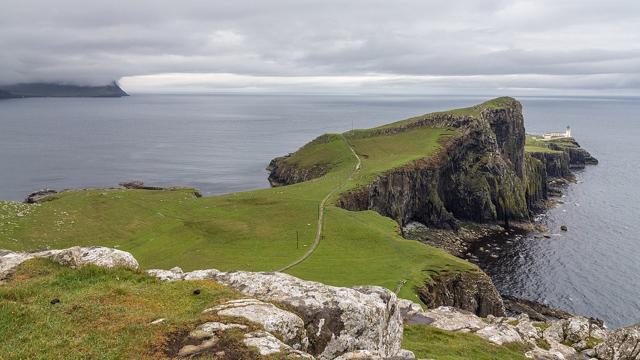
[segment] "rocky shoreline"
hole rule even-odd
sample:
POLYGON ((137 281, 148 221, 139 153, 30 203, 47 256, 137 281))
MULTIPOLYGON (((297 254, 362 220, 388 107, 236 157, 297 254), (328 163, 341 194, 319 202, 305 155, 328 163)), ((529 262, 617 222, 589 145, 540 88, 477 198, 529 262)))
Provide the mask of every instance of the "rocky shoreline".
MULTIPOLYGON (((381 174, 369 184, 341 194, 336 205, 351 211, 372 210, 397 221, 404 237, 438 247, 454 255, 474 262, 473 248, 488 242, 497 244, 510 242, 531 232, 537 232, 545 236, 545 231, 531 220, 554 204, 554 197, 560 196, 564 187, 574 180, 572 170, 599 163, 572 138, 561 138, 546 142, 530 151, 525 150, 528 139, 525 130, 521 104, 513 98, 500 98, 494 106, 478 106, 470 112, 454 113, 447 112, 428 114, 397 126, 374 129, 376 135, 408 131, 416 127, 434 127, 454 129, 458 134, 443 143, 440 151, 430 158, 419 160, 381 174)), ((489 277, 482 272, 478 274, 438 274, 431 277, 431 282, 416 290, 422 301, 430 306, 455 306, 482 316, 488 315, 501 316, 505 314, 504 302, 489 277)), ((279 186, 306 181, 322 175, 322 171, 308 171, 282 161, 287 157, 274 159, 269 167, 271 182, 279 186)), ((525 307, 513 306, 511 312, 525 307)), ((489 256, 496 256, 489 247, 489 256)))
MULTIPOLYGON (((579 316, 570 316, 561 320, 538 320, 524 314, 513 317, 487 315, 483 317, 452 307, 444 306, 423 310, 421 305, 397 298, 393 292, 378 286, 336 287, 299 279, 290 275, 275 272, 223 272, 213 269, 184 272, 179 268, 168 270, 147 270, 146 274, 164 281, 193 281, 210 280, 229 287, 243 294, 246 298, 228 301, 202 312, 216 314, 217 320, 196 324, 193 329, 172 340, 173 344, 166 356, 185 358, 228 351, 218 342, 221 334, 232 329, 241 331, 244 346, 255 349, 262 356, 292 359, 383 359, 412 360, 416 358, 413 352, 402 349, 403 330, 405 325, 424 324, 450 332, 472 333, 495 345, 520 344, 527 358, 542 360, 587 359, 607 360, 640 359, 640 325, 609 331, 598 322, 579 316)), ((76 268, 90 265, 108 268, 127 268, 136 271, 140 268, 137 261, 131 254, 120 250, 101 247, 74 248, 28 253, 0 251, 0 281, 20 281, 11 275, 22 264, 34 258, 45 258, 65 266, 76 268)), ((156 326, 166 319, 159 318, 146 326, 156 326)))

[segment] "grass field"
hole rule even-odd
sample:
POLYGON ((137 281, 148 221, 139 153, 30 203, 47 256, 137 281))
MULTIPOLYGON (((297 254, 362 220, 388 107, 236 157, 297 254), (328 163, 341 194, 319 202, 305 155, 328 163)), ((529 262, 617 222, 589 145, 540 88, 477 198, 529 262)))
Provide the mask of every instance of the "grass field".
MULTIPOLYGON (((168 268, 180 266, 187 270, 206 268, 233 270, 271 271, 285 266, 304 254, 315 237, 319 201, 337 187, 343 190, 366 184, 382 172, 431 155, 447 137, 454 136, 455 132, 447 129, 418 128, 387 136, 354 136, 328 135, 308 144, 287 160, 305 168, 320 164, 331 169, 326 175, 310 181, 289 186, 201 198, 196 198, 191 190, 161 191, 106 189, 68 191, 58 195, 55 200, 34 206, 0 201, 0 247, 12 250, 30 250, 48 248, 62 248, 77 245, 97 245, 115 247, 132 253, 144 268, 168 268), (353 179, 348 181, 356 162, 348 144, 353 147, 362 159, 362 166, 353 179)), ((294 275, 335 285, 378 284, 394 290, 399 282, 408 282, 401 290, 401 296, 417 301, 412 287, 419 286, 431 274, 443 271, 477 271, 476 267, 432 247, 399 237, 397 223, 372 211, 351 212, 332 206, 334 195, 325 211, 324 233, 321 243, 311 257, 287 271, 294 275)), ((479 109, 475 107, 461 111, 473 113, 479 109)))
POLYGON ((163 347, 169 335, 180 330, 193 329, 195 325, 211 319, 200 313, 208 307, 241 296, 228 288, 209 281, 187 282, 162 282, 144 274, 124 269, 108 270, 92 266, 74 270, 42 259, 29 261, 21 265, 12 281, 0 286, 0 359, 164 359, 163 347), (151 321, 165 317, 165 322, 159 325, 150 325, 151 321), (191 294, 196 287, 202 290, 198 296, 191 294), (60 300, 56 305, 50 302, 54 299, 60 300))
POLYGON ((525 145, 525 152, 552 153, 561 153, 561 151, 553 150, 548 147, 549 141, 545 141, 539 136, 527 135, 525 145))
POLYGON ((508 344, 501 346, 495 345, 473 334, 448 332, 425 325, 406 325, 404 331, 403 348, 413 351, 417 358, 427 358, 441 360, 466 360, 470 359, 479 360, 525 360, 524 349, 522 344, 508 344))

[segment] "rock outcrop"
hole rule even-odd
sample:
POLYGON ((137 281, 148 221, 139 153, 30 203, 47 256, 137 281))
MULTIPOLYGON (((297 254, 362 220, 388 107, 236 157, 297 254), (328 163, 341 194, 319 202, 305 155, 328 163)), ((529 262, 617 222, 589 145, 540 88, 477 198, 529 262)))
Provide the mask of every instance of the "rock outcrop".
MULTIPOLYGON (((339 356, 356 351, 365 350, 383 359, 401 355, 402 327, 402 319, 397 297, 387 289, 373 286, 350 288, 334 287, 315 282, 302 280, 283 273, 222 272, 213 269, 183 273, 178 267, 170 270, 149 270, 148 273, 165 281, 193 280, 210 279, 226 285, 260 301, 281 305, 295 313, 304 322, 304 329, 292 330, 295 326, 288 326, 286 330, 272 330, 282 336, 286 344, 294 349, 306 349, 306 352, 320 359, 333 359, 339 356)), ((274 322, 267 316, 245 314, 237 315, 258 323, 268 328, 267 324, 274 322)), ((287 323, 296 324, 293 319, 287 323)), ((284 318, 282 314, 276 316, 284 318)))
MULTIPOLYGON (((557 321, 533 321, 525 313, 515 317, 495 317, 490 315, 485 318, 479 317, 472 313, 451 307, 441 307, 433 309, 408 311, 404 318, 405 322, 410 323, 426 324, 443 330, 457 332, 472 333, 497 345, 502 345, 512 343, 522 343, 527 347, 526 357, 538 360, 563 360, 593 358, 600 349, 603 354, 632 354, 633 344, 637 344, 638 339, 629 341, 630 335, 635 330, 628 330, 617 337, 608 336, 608 332, 598 324, 584 317, 573 317, 557 321)), ((615 359, 637 359, 634 357, 616 357, 615 359)), ((598 359, 614 359, 598 355, 598 359)))
POLYGON ((505 316, 505 311, 504 306, 500 295, 489 277, 481 271, 473 272, 446 273, 431 277, 431 281, 418 290, 418 294, 421 300, 426 304, 428 308, 435 308, 441 306, 452 306, 460 309, 469 311, 479 316, 495 315, 496 316, 505 316))
POLYGON ((633 326, 620 329, 617 330, 608 336, 605 341, 595 347, 595 354, 598 359, 605 360, 640 360, 640 324, 638 324, 633 326))
POLYGON ((107 268, 111 268, 122 267, 132 269, 138 269, 139 266, 136 260, 130 253, 115 249, 103 247, 73 247, 68 249, 58 250, 51 250, 36 252, 13 252, 0 250, 0 281, 6 279, 19 265, 28 260, 35 258, 46 258, 57 262, 64 266, 74 267, 79 267, 91 264, 107 268))

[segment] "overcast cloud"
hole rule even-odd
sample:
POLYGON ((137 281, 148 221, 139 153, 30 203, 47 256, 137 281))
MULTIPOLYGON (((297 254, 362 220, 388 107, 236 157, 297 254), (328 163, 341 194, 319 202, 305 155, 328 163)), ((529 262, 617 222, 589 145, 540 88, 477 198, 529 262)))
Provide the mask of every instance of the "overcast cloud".
POLYGON ((0 83, 55 81, 100 85, 117 79, 130 92, 167 91, 268 91, 375 92, 560 94, 615 94, 640 95, 640 1, 546 0, 524 1, 489 0, 435 1, 273 0, 235 1, 133 0, 125 2, 93 0, 0 0, 0 83))

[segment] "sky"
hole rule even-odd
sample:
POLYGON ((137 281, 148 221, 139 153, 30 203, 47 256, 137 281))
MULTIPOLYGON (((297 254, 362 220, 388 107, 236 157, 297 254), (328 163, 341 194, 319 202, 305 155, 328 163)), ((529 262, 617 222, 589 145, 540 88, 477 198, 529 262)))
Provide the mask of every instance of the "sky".
POLYGON ((460 0, 442 1, 420 0, 289 0, 202 0, 131 0, 126 2, 94 0, 0 0, 0 84, 23 82, 56 82, 97 85, 117 80, 130 93, 161 92, 173 93, 212 92, 380 93, 445 94, 569 95, 640 95, 640 1, 636 0, 510 0, 460 0))

